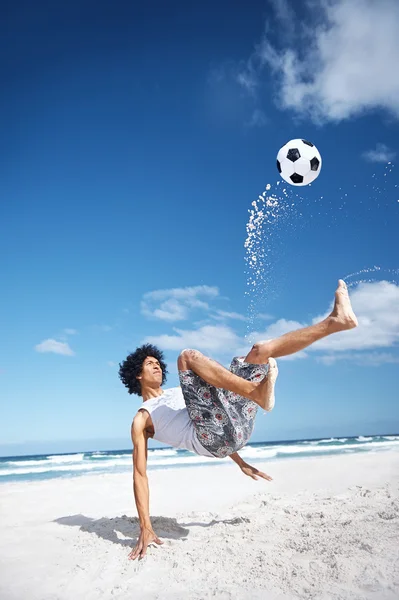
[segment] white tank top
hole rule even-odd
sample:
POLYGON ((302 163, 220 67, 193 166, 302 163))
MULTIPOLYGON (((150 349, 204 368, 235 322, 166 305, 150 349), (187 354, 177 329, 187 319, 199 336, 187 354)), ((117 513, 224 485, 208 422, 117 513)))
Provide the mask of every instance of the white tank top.
POLYGON ((144 401, 138 410, 144 409, 150 414, 155 429, 154 439, 161 442, 177 448, 183 448, 202 456, 215 457, 204 448, 200 443, 197 438, 194 426, 189 416, 185 403, 181 388, 177 387, 164 390, 160 396, 144 401))

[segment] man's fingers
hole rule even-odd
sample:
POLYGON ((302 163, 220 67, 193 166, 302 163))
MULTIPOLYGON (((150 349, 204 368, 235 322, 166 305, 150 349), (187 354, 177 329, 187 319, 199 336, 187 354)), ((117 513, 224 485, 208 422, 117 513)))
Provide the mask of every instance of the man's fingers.
POLYGON ((266 474, 267 473, 258 472, 258 475, 270 481, 272 480, 272 477, 266 474))
POLYGON ((141 560, 146 554, 147 549, 147 545, 144 544, 141 551, 139 555, 139 560, 141 560))
POLYGON ((140 561, 142 559, 146 556, 148 546, 149 547, 153 543, 161 545, 164 543, 161 539, 154 535, 154 538, 147 541, 145 539, 136 545, 129 555, 129 559, 134 560, 138 557, 140 561))
POLYGON ((138 549, 134 549, 129 555, 129 559, 134 560, 136 559, 139 553, 139 551, 138 549))
POLYGON ((129 559, 134 560, 136 559, 140 552, 142 548, 142 543, 140 542, 138 542, 134 549, 131 551, 129 555, 129 559))

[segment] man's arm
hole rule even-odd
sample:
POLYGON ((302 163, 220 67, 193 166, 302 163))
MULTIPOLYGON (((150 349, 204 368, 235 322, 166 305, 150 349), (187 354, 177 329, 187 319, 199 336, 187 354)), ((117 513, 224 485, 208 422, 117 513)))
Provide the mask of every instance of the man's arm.
POLYGON ((269 481, 273 478, 253 467, 244 461, 237 453, 234 453, 229 456, 240 468, 243 473, 252 478, 256 480, 260 477, 269 481))
POLYGON ((229 455, 229 459, 230 458, 241 468, 245 461, 241 458, 237 452, 233 453, 234 454, 229 455))
POLYGON ((155 541, 158 545, 163 543, 157 536, 152 528, 149 512, 149 490, 147 474, 146 470, 147 466, 147 444, 148 440, 145 431, 147 416, 143 411, 139 411, 133 421, 131 429, 131 434, 133 445, 133 487, 136 505, 139 517, 140 527, 140 535, 136 545, 129 555, 129 559, 143 558, 146 554, 148 545, 155 541))
POLYGON ((145 435, 145 431, 147 416, 143 411, 139 411, 133 421, 131 429, 131 434, 133 445, 133 487, 136 505, 139 517, 140 527, 147 527, 151 528, 151 523, 149 513, 149 492, 148 479, 146 470, 147 466, 147 438, 145 435))

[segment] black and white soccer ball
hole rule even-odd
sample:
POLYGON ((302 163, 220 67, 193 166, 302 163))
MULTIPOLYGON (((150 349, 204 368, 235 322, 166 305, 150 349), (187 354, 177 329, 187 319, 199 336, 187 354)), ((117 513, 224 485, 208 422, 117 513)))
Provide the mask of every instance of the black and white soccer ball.
POLYGON ((285 144, 279 151, 277 157, 277 168, 282 178, 288 183, 292 185, 301 186, 307 185, 311 183, 317 178, 320 173, 322 162, 321 155, 315 146, 309 141, 302 139, 294 139, 285 144))

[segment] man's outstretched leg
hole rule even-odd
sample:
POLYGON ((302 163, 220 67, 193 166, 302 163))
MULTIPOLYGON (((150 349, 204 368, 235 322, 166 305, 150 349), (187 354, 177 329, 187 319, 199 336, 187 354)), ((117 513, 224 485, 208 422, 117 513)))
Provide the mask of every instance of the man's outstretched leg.
POLYGON ((265 410, 272 410, 274 403, 274 386, 277 375, 277 367, 275 361, 270 357, 280 357, 300 351, 315 342, 333 333, 357 327, 357 319, 352 310, 346 286, 343 281, 339 280, 338 288, 335 294, 335 304, 332 313, 320 323, 284 335, 277 339, 255 344, 250 352, 246 357, 244 361, 255 364, 264 364, 269 363, 270 370, 267 376, 258 384, 244 379, 232 373, 216 362, 206 357, 196 350, 184 350, 179 357, 178 364, 179 370, 191 370, 210 384, 216 387, 231 391, 254 401, 265 410))
POLYGON ((335 302, 333 310, 329 316, 320 323, 288 333, 276 339, 256 343, 244 360, 249 363, 260 364, 267 362, 268 357, 272 357, 277 358, 295 353, 302 350, 317 341, 333 333, 354 328, 358 325, 357 319, 352 309, 346 284, 343 280, 339 280, 338 287, 335 293, 335 302))

